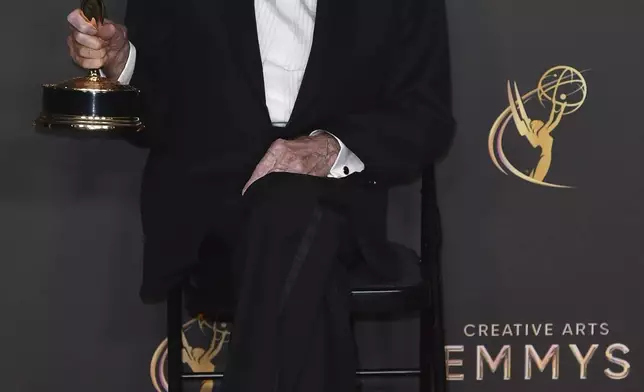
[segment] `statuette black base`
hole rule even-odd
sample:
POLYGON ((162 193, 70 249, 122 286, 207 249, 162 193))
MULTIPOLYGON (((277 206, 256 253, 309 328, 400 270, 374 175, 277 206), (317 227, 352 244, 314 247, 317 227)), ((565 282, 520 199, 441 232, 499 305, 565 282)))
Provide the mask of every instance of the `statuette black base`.
POLYGON ((43 85, 42 110, 40 116, 34 121, 38 131, 56 135, 67 136, 108 138, 121 137, 123 132, 140 132, 143 128, 143 124, 138 116, 140 112, 140 92, 135 88, 115 82, 105 78, 94 76, 76 78, 56 85, 43 85))

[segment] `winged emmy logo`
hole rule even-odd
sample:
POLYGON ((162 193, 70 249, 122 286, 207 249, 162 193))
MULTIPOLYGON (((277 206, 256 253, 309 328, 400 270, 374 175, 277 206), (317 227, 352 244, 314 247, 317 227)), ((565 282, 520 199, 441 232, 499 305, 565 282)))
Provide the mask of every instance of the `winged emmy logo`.
POLYGON ((552 183, 547 181, 547 176, 553 163, 553 147, 555 140, 553 133, 560 125, 563 118, 579 110, 585 102, 588 91, 586 80, 581 72, 569 66, 556 66, 545 72, 538 82, 537 88, 521 96, 517 82, 507 82, 507 90, 508 106, 496 120, 490 132, 488 143, 489 154, 496 167, 506 175, 510 173, 523 180, 539 185, 556 188, 572 188, 571 186, 552 183), (514 166, 504 151, 504 137, 511 122, 520 135, 526 138, 532 148, 539 149, 540 154, 538 160, 527 173, 523 173, 514 166), (525 105, 536 97, 543 108, 548 109, 549 115, 546 121, 530 118, 525 105))
MULTIPOLYGON (((216 367, 215 360, 222 351, 225 345, 230 340, 230 332, 226 323, 210 323, 201 316, 190 320, 183 325, 182 338, 183 349, 182 354, 182 361, 195 373, 208 373, 215 372, 216 367), (206 345, 197 345, 189 341, 188 334, 195 340, 206 341, 206 345)), ((157 392, 168 392, 168 384, 166 370, 168 351, 168 343, 166 338, 157 348, 152 358, 150 366, 150 376, 154 387, 157 392)), ((213 392, 215 384, 213 380, 206 380, 201 383, 200 392, 213 392)))

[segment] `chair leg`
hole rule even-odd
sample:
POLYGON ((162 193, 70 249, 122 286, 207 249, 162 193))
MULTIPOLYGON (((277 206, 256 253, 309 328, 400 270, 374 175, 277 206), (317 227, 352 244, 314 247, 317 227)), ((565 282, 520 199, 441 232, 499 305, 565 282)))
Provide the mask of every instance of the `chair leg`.
POLYGON ((181 288, 176 288, 170 292, 167 303, 167 322, 168 354, 167 358, 168 372, 168 392, 182 392, 183 387, 182 378, 183 369, 182 356, 182 313, 183 309, 182 292, 181 288))
MULTIPOLYGON (((356 320, 353 318, 351 318, 351 327, 354 349, 354 354, 356 357, 356 364, 360 367, 360 363, 358 347, 356 336, 356 320)), ((362 380, 358 377, 356 377, 355 390, 355 392, 362 392, 364 388, 362 380)))
POLYGON ((421 370, 420 387, 420 392, 446 392, 447 388, 444 345, 445 347, 444 330, 441 320, 443 318, 433 309, 425 309, 421 311, 420 322, 421 331, 420 334, 420 366, 421 370))
POLYGON ((437 207, 437 200, 434 168, 424 171, 422 180, 421 233, 421 245, 422 271, 423 279, 429 283, 430 307, 421 311, 421 363, 423 375, 421 377, 421 391, 428 392, 446 392, 448 387, 445 368, 445 337, 443 317, 443 292, 441 262, 442 234, 440 213, 437 207))
POLYGON ((433 350, 431 337, 432 333, 432 316, 429 309, 422 309, 420 316, 420 369, 419 392, 436 392, 432 386, 433 376, 434 371, 433 367, 432 348, 433 350))

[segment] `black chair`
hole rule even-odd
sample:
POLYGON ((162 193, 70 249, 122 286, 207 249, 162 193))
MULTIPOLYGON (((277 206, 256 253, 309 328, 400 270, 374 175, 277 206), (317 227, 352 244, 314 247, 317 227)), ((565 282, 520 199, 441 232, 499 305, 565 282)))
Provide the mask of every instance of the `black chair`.
MULTIPOLYGON (((418 278, 413 282, 396 282, 391 284, 371 283, 363 280, 355 284, 352 290, 352 309, 353 317, 359 319, 373 319, 394 318, 419 314, 420 330, 420 350, 419 367, 412 369, 397 368, 377 369, 361 369, 356 372, 357 378, 374 377, 419 377, 420 392, 445 392, 446 388, 442 294, 442 284, 440 262, 441 237, 440 218, 437 205, 434 174, 432 169, 423 175, 421 198, 421 259, 414 255, 414 275, 418 278)), ((182 323, 184 311, 184 294, 188 303, 193 292, 177 289, 171 293, 167 303, 168 361, 168 376, 169 392, 182 392, 184 380, 215 380, 223 377, 223 373, 185 373, 182 361, 182 323)), ((231 321, 232 309, 218 309, 216 321, 223 322, 231 321)))

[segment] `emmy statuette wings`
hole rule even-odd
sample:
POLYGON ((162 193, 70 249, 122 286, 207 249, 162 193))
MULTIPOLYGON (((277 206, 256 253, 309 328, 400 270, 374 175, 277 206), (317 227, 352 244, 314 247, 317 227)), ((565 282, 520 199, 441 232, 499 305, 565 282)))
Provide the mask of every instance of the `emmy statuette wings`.
POLYGON ((539 145, 535 142, 531 123, 532 121, 527 114, 523 101, 516 82, 514 84, 514 92, 512 89, 511 84, 508 80, 507 85, 507 92, 512 116, 518 131, 520 135, 526 137, 529 141, 533 148, 539 145))
POLYGON ((103 24, 106 13, 105 5, 102 0, 82 0, 80 8, 82 10, 83 14, 88 21, 92 23, 92 20, 99 25, 103 24))
MULTIPOLYGON (((137 132, 143 129, 143 125, 140 119, 140 93, 137 89, 100 76, 99 70, 90 70, 87 76, 75 78, 58 84, 43 84, 42 105, 41 112, 34 125, 40 131, 56 135, 111 138, 120 136, 126 132, 137 132)), ((104 22, 105 6, 102 0, 83 0, 81 4, 81 10, 88 21, 98 27, 104 22)))
POLYGON ((488 151, 494 165, 504 174, 511 174, 530 183, 553 188, 572 188, 572 186, 558 184, 546 181, 553 161, 553 147, 555 140, 553 133, 559 126, 563 117, 576 112, 584 105, 588 92, 587 84, 582 72, 570 66, 560 65, 548 69, 540 78, 536 88, 522 95, 516 82, 507 81, 506 86, 508 106, 497 118, 491 128, 488 139, 488 151), (515 127, 519 134, 527 139, 532 147, 540 150, 538 161, 528 170, 522 171, 515 167, 504 150, 504 137, 506 130, 512 123, 515 127), (536 98, 542 107, 549 110, 549 116, 547 120, 533 119, 528 116, 525 104, 536 98))

